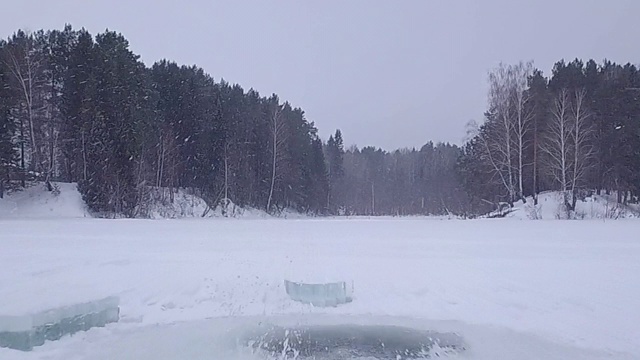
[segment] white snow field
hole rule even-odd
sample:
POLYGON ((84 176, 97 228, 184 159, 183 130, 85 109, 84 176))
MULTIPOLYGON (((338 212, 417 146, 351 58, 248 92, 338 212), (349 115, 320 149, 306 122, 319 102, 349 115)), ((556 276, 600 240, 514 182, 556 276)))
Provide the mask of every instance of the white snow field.
POLYGON ((454 332, 464 339, 466 350, 450 357, 470 360, 531 359, 640 359, 640 221, 633 219, 610 221, 521 221, 513 219, 449 220, 381 218, 371 219, 276 219, 106 220, 85 218, 59 219, 0 219, 0 315, 23 316, 44 310, 116 296, 120 298, 120 322, 45 343, 29 352, 0 348, 1 360, 50 359, 266 359, 263 353, 254 354, 239 340, 266 323, 289 327, 298 324, 394 325, 440 332, 454 332), (284 280, 314 282, 348 281, 354 284, 353 301, 334 308, 314 308, 291 300, 285 292, 284 280))

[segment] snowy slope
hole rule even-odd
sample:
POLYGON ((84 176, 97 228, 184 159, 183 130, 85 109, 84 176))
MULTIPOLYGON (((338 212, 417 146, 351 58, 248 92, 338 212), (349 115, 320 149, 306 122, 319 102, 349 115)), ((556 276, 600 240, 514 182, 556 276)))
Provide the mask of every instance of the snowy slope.
MULTIPOLYGON (((184 189, 174 189, 172 196, 169 196, 169 189, 165 188, 152 188, 149 195, 149 204, 144 208, 139 217, 155 219, 205 218, 236 218, 251 219, 270 218, 274 216, 269 214, 265 211, 252 208, 244 208, 235 204, 229 199, 226 211, 224 211, 221 205, 212 210, 203 199, 196 195, 191 193, 184 189)), ((275 216, 283 218, 302 218, 306 215, 290 211, 286 211, 275 216)))
MULTIPOLYGON (((252 208, 245 208, 235 205, 232 201, 228 201, 227 210, 224 212, 222 206, 218 206, 212 210, 203 199, 182 189, 175 189, 173 196, 173 202, 168 199, 162 200, 156 199, 151 202, 145 214, 141 217, 155 219, 207 218, 231 218, 254 219, 261 219, 274 217, 289 218, 304 218, 305 214, 301 214, 291 211, 286 211, 280 214, 274 215, 270 215, 265 211, 252 208)), ((159 191, 157 188, 153 191, 159 191)))
POLYGON ((85 205, 75 183, 52 183, 59 190, 59 194, 57 191, 51 192, 46 189, 44 184, 39 183, 20 191, 15 191, 4 196, 0 201, 0 218, 75 218, 88 216, 85 205))
MULTIPOLYGON (((5 195, 0 201, 0 219, 13 218, 17 219, 34 218, 44 219, 51 218, 67 218, 92 217, 77 188, 77 183, 69 183, 53 182, 57 190, 53 192, 48 191, 43 183, 37 183, 20 191, 14 191, 5 195)), ((173 194, 169 195, 170 190, 166 188, 151 188, 147 195, 146 205, 139 209, 138 217, 155 219, 208 218, 221 217, 252 219, 270 218, 274 217, 263 210, 240 207, 229 201, 228 212, 223 212, 221 206, 211 210, 203 199, 183 189, 173 189, 173 194)), ((303 218, 307 216, 291 211, 285 211, 274 216, 282 218, 303 218)))
POLYGON ((262 323, 311 322, 393 324, 461 334, 470 347, 460 358, 473 360, 528 359, 640 359, 640 307, 636 306, 640 293, 640 243, 637 236, 640 224, 639 220, 565 222, 554 221, 382 219, 256 220, 180 221, 67 219, 63 220, 0 220, 0 242, 0 263, 5 271, 0 272, 0 315, 26 313, 111 296, 120 296, 121 322, 49 343, 29 353, 0 349, 0 359, 237 359, 256 358, 228 345, 245 331, 262 323), (314 308, 291 301, 285 293, 283 279, 298 281, 354 281, 354 302, 335 308, 314 308))
MULTIPOLYGON (((4 199, 0 199, 0 219, 5 218, 68 218, 91 217, 75 183, 53 183, 59 191, 48 192, 44 184, 39 183, 20 191, 15 191, 5 195, 4 199)), ((139 209, 138 217, 155 219, 208 218, 220 218, 265 219, 274 217, 263 210, 239 207, 230 201, 226 212, 219 206, 211 210, 203 199, 183 189, 174 189, 172 195, 167 188, 151 188, 147 195, 146 205, 139 209)), ((622 205, 616 203, 616 195, 593 195, 577 202, 576 209, 576 218, 587 219, 615 219, 640 217, 640 204, 622 205)), ((552 220, 561 217, 562 198, 558 192, 544 192, 539 195, 539 203, 534 207, 532 198, 527 198, 527 202, 517 201, 512 210, 506 217, 523 220, 528 219, 539 219, 552 220)), ((308 216, 286 209, 275 217, 287 219, 302 219, 308 216)), ((348 219, 369 219, 372 217, 356 216, 348 219)), ((433 219, 449 219, 453 217, 427 217, 433 219)), ((418 220, 426 217, 418 216, 418 220)))
POLYGON ((210 211, 209 207, 203 199, 182 189, 154 188, 149 189, 147 196, 145 200, 146 205, 140 210, 140 217, 159 219, 170 218, 210 217, 214 215, 213 211, 210 211))
MULTIPOLYGON (((598 195, 594 194, 582 200, 578 200, 576 206, 575 217, 578 219, 611 219, 634 218, 640 217, 640 206, 637 204, 623 205, 617 203, 615 194, 609 195, 598 195)), ((512 211, 505 217, 523 220, 530 219, 540 219, 551 220, 564 218, 561 193, 557 192, 544 192, 538 195, 538 205, 534 207, 532 198, 528 197, 526 203, 519 201, 515 203, 512 211)))

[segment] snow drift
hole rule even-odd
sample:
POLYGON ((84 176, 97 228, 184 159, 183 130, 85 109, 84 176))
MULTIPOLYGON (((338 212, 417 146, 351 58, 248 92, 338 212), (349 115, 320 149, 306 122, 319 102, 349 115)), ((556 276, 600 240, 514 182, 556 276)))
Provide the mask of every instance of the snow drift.
POLYGON ((56 182, 52 183, 54 190, 49 192, 43 183, 37 183, 22 190, 9 192, 0 201, 0 218, 76 218, 89 216, 84 202, 77 188, 77 183, 60 183, 56 182))
MULTIPOLYGON (((269 214, 263 210, 241 207, 228 200, 226 207, 220 206, 210 207, 205 200, 187 189, 175 189, 150 187, 145 193, 145 200, 137 210, 137 218, 160 219, 206 218, 236 218, 263 219, 276 217, 283 218, 305 218, 308 216, 287 209, 275 215, 269 214)), ((10 192, 0 201, 0 218, 76 218, 92 216, 82 198, 75 183, 54 182, 54 191, 48 191, 43 183, 37 183, 23 190, 10 192)), ((640 204, 617 204, 615 195, 598 195, 592 194, 577 202, 576 209, 572 217, 578 219, 616 219, 640 217, 640 204)), ((533 206, 533 200, 530 196, 526 202, 519 201, 515 203, 513 208, 488 214, 482 217, 494 217, 498 216, 517 219, 540 219, 549 220, 566 218, 562 205, 562 195, 558 192, 546 192, 539 194, 538 205, 533 206)), ((448 217, 428 217, 431 218, 452 218, 448 217)), ((349 217, 353 218, 368 218, 366 217, 349 217)))
POLYGON ((533 197, 527 197, 525 203, 521 200, 515 203, 513 208, 504 208, 500 211, 492 212, 484 217, 503 217, 524 220, 546 220, 565 219, 569 218, 576 219, 612 219, 635 218, 640 217, 640 204, 621 204, 617 203, 616 194, 604 195, 591 194, 576 202, 576 208, 569 217, 564 207, 562 194, 559 192, 550 191, 538 194, 538 204, 534 205, 533 197))
MULTIPOLYGON (((49 191, 43 183, 35 183, 22 190, 18 190, 7 193, 0 201, 0 218, 23 218, 69 218, 92 217, 75 183, 53 182, 54 191, 49 191)), ((226 207, 218 206, 211 208, 206 201, 187 189, 175 189, 151 187, 145 192, 144 200, 136 212, 138 218, 157 219, 210 218, 248 218, 257 219, 275 217, 263 210, 241 207, 228 200, 226 207)), ((284 218, 300 218, 306 215, 286 210, 274 216, 284 218)))

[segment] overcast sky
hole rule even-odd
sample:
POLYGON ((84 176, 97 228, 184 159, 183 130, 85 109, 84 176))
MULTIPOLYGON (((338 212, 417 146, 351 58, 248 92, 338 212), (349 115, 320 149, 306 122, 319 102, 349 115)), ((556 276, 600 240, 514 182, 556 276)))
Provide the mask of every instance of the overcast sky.
POLYGON ((20 0, 4 1, 1 6, 0 35, 6 38, 19 28, 31 30, 62 28, 66 22, 77 28, 85 27, 93 34, 109 28, 123 33, 130 42, 131 48, 148 65, 161 58, 201 66, 217 80, 221 78, 268 95, 275 92, 284 100, 304 109, 310 121, 314 121, 325 139, 338 127, 343 131, 346 144, 375 145, 386 149, 420 146, 429 140, 461 143, 464 137, 464 126, 470 119, 481 120, 485 109, 487 72, 501 62, 513 63, 522 60, 532 60, 548 75, 554 62, 562 58, 607 59, 618 62, 640 63, 640 0, 519 1, 515 0, 452 1, 420 0, 379 1, 369 0, 258 0, 252 1, 176 0, 120 0, 98 1, 74 0, 20 0))

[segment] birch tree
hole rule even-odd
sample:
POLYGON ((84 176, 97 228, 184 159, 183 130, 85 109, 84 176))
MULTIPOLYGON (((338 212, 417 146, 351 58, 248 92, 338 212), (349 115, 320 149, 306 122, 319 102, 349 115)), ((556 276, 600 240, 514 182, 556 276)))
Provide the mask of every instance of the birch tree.
POLYGON ((501 138, 502 133, 498 123, 489 121, 482 127, 476 129, 477 135, 481 149, 480 160, 488 165, 491 170, 491 178, 494 182, 497 178, 497 183, 506 191, 511 202, 513 192, 513 186, 512 177, 509 176, 511 170, 507 160, 508 154, 502 146, 505 140, 501 138))
POLYGON ((224 193, 223 198, 222 211, 224 216, 228 216, 228 209, 230 202, 228 188, 229 190, 229 148, 230 146, 228 142, 225 142, 224 147, 223 161, 224 167, 224 185, 223 189, 224 193))
POLYGON ((531 145, 528 139, 534 115, 530 103, 532 99, 532 95, 528 90, 528 82, 530 77, 533 73, 533 66, 532 62, 525 63, 521 62, 516 65, 511 67, 509 72, 512 97, 513 96, 515 141, 515 150, 517 158, 517 163, 516 172, 518 180, 518 197, 526 202, 524 194, 524 171, 526 164, 524 162, 525 154, 529 149, 531 145))
POLYGON ((568 90, 564 88, 559 91, 551 110, 552 116, 542 148, 542 152, 546 155, 545 164, 550 175, 558 185, 563 197, 564 207, 568 217, 574 211, 577 200, 577 191, 583 183, 593 151, 589 143, 592 132, 588 123, 589 117, 585 102, 585 90, 576 91, 572 100, 568 90))
POLYGON ((529 135, 534 117, 533 108, 530 104, 532 97, 528 87, 529 78, 533 73, 533 66, 531 62, 521 62, 515 65, 507 65, 501 64, 489 74, 489 109, 483 131, 477 132, 481 137, 481 142, 485 151, 484 159, 490 164, 495 176, 499 177, 507 195, 509 204, 519 199, 525 200, 524 184, 527 177, 525 170, 529 165, 526 160, 531 147, 529 135))
POLYGON ((4 62, 15 83, 16 91, 19 95, 21 110, 19 116, 19 128, 21 167, 24 173, 27 162, 30 168, 36 172, 40 171, 40 155, 39 146, 36 134, 36 119, 39 108, 38 101, 38 89, 41 85, 41 79, 43 67, 43 59, 35 44, 35 40, 32 34, 19 31, 10 41, 4 52, 4 62), (25 147, 28 142, 28 162, 25 147))
POLYGON ((513 117, 512 70, 504 64, 500 64, 500 66, 489 74, 489 109, 484 131, 480 131, 481 141, 483 143, 485 154, 484 158, 489 161, 495 175, 499 176, 507 194, 509 204, 512 205, 516 197, 516 192, 513 159, 514 161, 513 150, 514 124, 513 117))
POLYGON ((571 114, 571 131, 570 131, 573 148, 573 154, 570 183, 572 200, 570 209, 575 211, 575 206, 577 199, 577 191, 586 185, 585 182, 589 169, 593 166, 591 161, 594 156, 594 151, 592 144, 593 129, 590 123, 590 112, 586 105, 586 89, 580 89, 575 91, 573 104, 571 114))
POLYGON ((270 188, 266 209, 270 213, 273 201, 273 195, 276 181, 278 177, 278 171, 279 163, 283 155, 285 142, 285 126, 283 116, 283 105, 279 105, 277 102, 277 98, 275 98, 275 105, 272 111, 270 125, 272 152, 270 188))
POLYGON ((570 147, 571 136, 570 131, 571 126, 569 116, 570 108, 568 92, 566 89, 562 89, 554 100, 551 110, 551 120, 549 124, 542 148, 543 153, 546 154, 545 165, 549 174, 559 186, 559 189, 566 198, 566 192, 569 186, 569 161, 571 152, 570 147))

